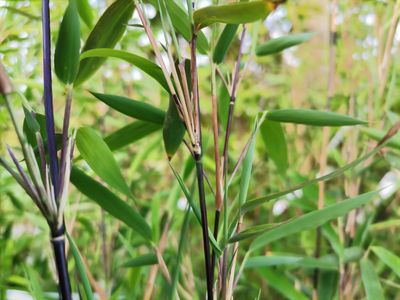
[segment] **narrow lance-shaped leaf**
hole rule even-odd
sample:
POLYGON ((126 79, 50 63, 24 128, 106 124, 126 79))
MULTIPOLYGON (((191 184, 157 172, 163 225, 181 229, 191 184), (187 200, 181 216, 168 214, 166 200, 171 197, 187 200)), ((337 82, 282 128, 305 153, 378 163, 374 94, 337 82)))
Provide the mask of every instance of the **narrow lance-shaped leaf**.
POLYGON ((399 257, 392 252, 382 247, 374 246, 370 248, 372 249, 372 250, 382 262, 386 265, 396 274, 399 279, 400 277, 400 257, 399 257))
POLYGON ((326 175, 319 177, 303 182, 283 191, 274 193, 249 200, 247 203, 245 203, 241 210, 242 214, 254 209, 259 206, 268 202, 269 201, 273 200, 288 194, 305 187, 318 182, 325 181, 332 179, 336 177, 353 168, 370 157, 378 153, 387 143, 384 143, 362 156, 348 164, 326 175))
POLYGON ((104 103, 118 111, 130 117, 149 122, 161 125, 163 124, 165 116, 165 112, 163 110, 141 101, 137 101, 129 98, 115 95, 97 93, 92 91, 91 94, 104 103))
POLYGON ((216 23, 235 24, 241 24, 253 22, 266 17, 270 13, 273 8, 272 4, 265 1, 256 1, 252 2, 248 2, 234 3, 223 5, 214 5, 206 7, 199 9, 194 12, 193 17, 196 29, 198 30, 216 23))
POLYGON ((71 181, 78 190, 88 197, 93 200, 106 211, 116 218, 121 221, 141 235, 145 240, 152 241, 152 230, 143 217, 124 201, 104 186, 92 178, 76 167, 73 167, 71 171, 71 181))
POLYGON ((379 191, 374 191, 346 200, 344 200, 339 203, 328 206, 320 210, 316 210, 299 217, 277 226, 267 231, 253 241, 250 247, 253 250, 260 248, 272 242, 303 231, 313 229, 318 227, 329 221, 344 215, 350 211, 367 203, 379 194, 379 191))
POLYGON ((147 74, 155 79, 165 90, 169 91, 165 78, 161 69, 159 66, 145 58, 139 56, 125 51, 106 48, 99 48, 86 51, 81 54, 81 61, 90 58, 103 58, 105 59, 110 57, 117 58, 121 59, 127 62, 140 69, 147 74))
POLYGON ((118 150, 135 142, 157 131, 161 130, 162 126, 152 123, 141 121, 135 121, 117 130, 104 138, 104 140, 112 152, 113 151, 118 150))
POLYGON ((213 62, 217 64, 218 64, 222 63, 233 40, 236 34, 238 28, 238 24, 227 24, 219 37, 216 45, 214 49, 213 58, 213 62))
POLYGON ((262 56, 274 54, 278 53, 284 50, 294 46, 298 45, 307 41, 311 39, 314 35, 314 33, 302 33, 300 34, 295 34, 272 39, 261 45, 257 46, 256 51, 256 56, 262 56))
POLYGON ((256 140, 257 124, 257 120, 255 123, 255 127, 254 131, 255 131, 252 137, 245 157, 243 162, 241 178, 240 182, 239 201, 239 205, 242 206, 246 201, 251 178, 252 166, 255 148, 256 140))
POLYGON ((65 84, 69 84, 73 83, 77 74, 79 67, 80 37, 80 23, 76 0, 70 0, 61 23, 56 46, 54 59, 55 65, 55 72, 60 81, 65 84))
POLYGON ((107 145, 99 135, 94 130, 89 127, 82 127, 78 129, 76 140, 76 144, 79 151, 82 156, 96 174, 112 187, 116 189, 120 192, 130 197, 132 196, 130 191, 124 179, 111 151, 107 145))
POLYGON ((288 155, 287 148, 284 131, 280 123, 276 122, 272 122, 268 120, 265 120, 260 128, 262 138, 267 150, 268 154, 275 164, 277 168, 281 173, 285 173, 285 172, 288 167, 288 155))
POLYGON ((181 143, 185 133, 185 127, 178 113, 176 105, 171 96, 170 98, 169 105, 167 113, 165 119, 163 129, 163 138, 166 152, 169 159, 171 159, 178 149, 181 143))
POLYGON ((283 109, 281 110, 276 110, 267 112, 267 119, 271 121, 281 122, 286 123, 291 123, 316 126, 329 126, 333 127, 338 126, 344 126, 363 125, 367 124, 367 122, 356 119, 349 116, 335 113, 322 111, 303 109, 283 109))
POLYGON ((67 236, 71 251, 74 258, 74 259, 79 276, 80 280, 82 283, 85 294, 87 300, 94 300, 94 297, 93 292, 91 288, 90 282, 88 278, 85 270, 85 266, 83 262, 78 249, 74 241, 71 236, 67 233, 67 236))
POLYGON ((375 269, 371 262, 367 259, 366 258, 362 260, 361 260, 360 264, 361 270, 362 280, 365 291, 366 292, 367 300, 384 300, 383 291, 380 283, 379 278, 375 271, 375 269))
MULTIPOLYGON (((134 0, 117 0, 110 6, 106 10, 100 18, 90 34, 81 52, 84 52, 96 48, 113 48, 120 39, 125 31, 126 25, 131 17, 134 10, 134 0)), ((95 73, 105 60, 105 58, 100 58, 97 57, 93 58, 88 58, 81 61, 78 74, 75 81, 75 85, 80 85, 91 76, 95 73)))

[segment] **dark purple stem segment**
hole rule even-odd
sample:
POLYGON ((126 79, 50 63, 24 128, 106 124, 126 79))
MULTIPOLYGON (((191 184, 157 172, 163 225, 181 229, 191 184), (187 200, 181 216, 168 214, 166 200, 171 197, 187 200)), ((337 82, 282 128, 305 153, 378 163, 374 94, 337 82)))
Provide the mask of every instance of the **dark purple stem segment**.
POLYGON ((50 161, 50 168, 51 178, 54 186, 55 194, 58 195, 59 188, 58 167, 58 161, 55 140, 54 109, 53 111, 52 83, 51 60, 51 45, 50 22, 49 0, 42 0, 42 23, 43 61, 43 70, 44 92, 45 120, 46 118, 46 128, 48 143, 48 149, 50 161))

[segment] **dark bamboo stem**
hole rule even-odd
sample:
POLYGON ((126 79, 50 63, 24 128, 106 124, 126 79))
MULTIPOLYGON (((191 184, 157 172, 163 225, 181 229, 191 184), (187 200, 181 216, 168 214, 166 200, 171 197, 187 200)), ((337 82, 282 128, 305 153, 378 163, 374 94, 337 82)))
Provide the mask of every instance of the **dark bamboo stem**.
POLYGON ((72 298, 70 282, 68 271, 68 267, 65 252, 65 229, 63 225, 59 230, 52 231, 51 238, 54 254, 55 262, 59 280, 59 290, 60 296, 62 300, 71 300, 72 298))
POLYGON ((197 61, 196 53, 197 39, 197 35, 195 29, 193 29, 191 44, 191 70, 192 92, 193 101, 195 109, 195 134, 197 137, 196 144, 194 148, 194 157, 196 164, 199 198, 201 214, 202 226, 203 243, 205 262, 207 289, 207 300, 213 300, 213 291, 212 268, 210 258, 211 258, 210 251, 210 245, 208 233, 207 206, 206 206, 204 184, 204 174, 202 160, 202 138, 200 116, 200 106, 198 86, 197 61))
POLYGON ((43 58, 43 70, 44 92, 44 101, 45 111, 46 127, 48 143, 48 148, 50 160, 50 167, 52 182, 54 186, 55 195, 58 195, 59 187, 59 180, 58 163, 55 140, 54 110, 53 109, 52 83, 51 60, 51 45, 50 22, 49 0, 42 0, 42 28, 43 58))
POLYGON ((205 200, 204 182, 203 173, 203 166, 201 156, 195 155, 196 166, 198 186, 199 192, 199 196, 201 215, 202 226, 203 244, 205 260, 206 277, 207 285, 207 300, 213 300, 213 279, 210 257, 210 245, 208 233, 208 229, 207 210, 205 200))

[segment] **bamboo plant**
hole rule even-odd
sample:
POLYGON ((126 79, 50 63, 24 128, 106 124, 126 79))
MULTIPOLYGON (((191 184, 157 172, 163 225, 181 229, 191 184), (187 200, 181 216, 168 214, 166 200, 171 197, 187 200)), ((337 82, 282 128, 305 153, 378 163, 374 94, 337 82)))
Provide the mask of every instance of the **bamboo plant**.
MULTIPOLYGON (((244 138, 240 135, 241 148, 238 155, 232 149, 233 133, 237 130, 235 108, 243 100, 241 84, 253 65, 260 59, 281 54, 285 50, 312 40, 318 33, 302 32, 267 40, 258 33, 259 25, 285 1, 269 0, 227 3, 216 0, 209 6, 199 7, 197 2, 180 3, 170 0, 149 0, 159 17, 160 29, 150 18, 144 2, 137 0, 117 0, 107 7, 95 25, 91 25, 90 6, 85 2, 70 0, 60 23, 54 56, 54 71, 65 90, 65 110, 60 134, 56 133, 53 104, 50 13, 48 0, 42 0, 44 122, 38 122, 42 116, 25 107, 25 130, 20 129, 11 100, 13 88, 3 68, 0 73, 0 89, 19 140, 27 172, 10 149, 9 154, 15 168, 2 157, 0 162, 32 199, 49 224, 59 279, 61 299, 72 298, 64 241, 65 229, 64 212, 68 196, 68 185, 70 181, 78 191, 97 204, 117 221, 127 227, 147 254, 132 258, 123 267, 151 266, 143 289, 132 291, 132 295, 149 299, 153 298, 158 271, 162 276, 161 297, 171 299, 197 297, 203 299, 234 299, 246 270, 256 268, 282 295, 300 300, 312 295, 316 299, 331 287, 321 284, 322 270, 335 271, 345 263, 359 260, 368 299, 373 299, 376 277, 369 260, 360 258, 368 253, 359 247, 339 247, 335 242, 339 239, 331 226, 332 222, 369 203, 381 191, 369 191, 327 206, 324 200, 324 183, 364 164, 391 142, 397 127, 377 138, 380 142, 373 148, 330 173, 324 172, 328 158, 329 127, 356 126, 365 128, 368 123, 353 117, 328 110, 315 110, 310 107, 292 108, 281 105, 279 109, 264 110, 255 105, 256 113, 252 114, 253 125, 244 138), (126 95, 116 95, 90 90, 91 96, 128 117, 138 119, 104 138, 99 134, 100 128, 85 126, 69 134, 69 123, 74 93, 93 86, 89 81, 109 58, 123 60, 150 77, 154 86, 158 84, 165 107, 157 107, 145 102, 131 99, 126 95), (274 166, 282 176, 286 176, 288 167, 288 153, 284 127, 285 123, 323 128, 323 154, 320 158, 320 176, 262 196, 251 198, 257 143, 259 135, 274 166), (152 197, 149 212, 141 207, 143 201, 136 198, 113 152, 154 133, 161 134, 170 173, 176 179, 168 196, 159 200, 166 210, 160 218, 161 206, 152 197), (279 199, 317 183, 321 184, 319 198, 305 213, 280 223, 248 224, 252 216, 263 206, 271 206, 279 199), (309 260, 283 256, 282 260, 266 253, 271 244, 308 230, 317 230, 315 257, 309 260), (203 270, 194 268, 193 272, 202 279, 189 297, 182 287, 183 269, 183 251, 195 238, 188 234, 192 215, 199 225, 193 232, 201 232, 203 270), (272 267, 287 260, 294 266, 306 266, 314 269, 314 274, 305 274, 314 283, 312 292, 295 289, 287 278, 278 275, 272 267), (128 38, 123 41, 129 45, 115 50, 128 28, 146 35, 151 51, 147 58, 123 49, 139 42, 128 38), (172 226, 181 226, 175 258, 167 257, 172 226), (321 244, 324 235, 340 257, 338 262, 322 255, 321 244), (183 218, 176 208, 181 191, 187 200, 183 218), (75 140, 80 155, 71 167, 75 140), (88 34, 81 34, 80 20, 90 29, 88 34), (200 56, 207 56, 207 67, 199 65, 200 56), (131 24, 133 13, 138 15, 140 24, 131 24), (29 133, 35 137, 34 143, 28 141, 29 133), (251 40, 250 50, 246 50, 247 40, 251 40), (234 57, 232 66, 227 56, 234 57), (186 185, 194 178, 191 187, 186 185), (41 134, 44 128, 47 136, 41 134)), ((104 299, 108 292, 101 289, 90 273, 91 265, 85 266, 73 240, 68 236, 70 247, 79 273, 78 288, 82 282, 86 298, 94 299, 91 285, 104 299)), ((334 74, 334 44, 331 36, 329 104, 334 95, 332 84, 334 74)), ((387 261, 391 254, 379 248, 372 248, 375 254, 387 261)), ((128 241, 118 235, 127 249, 133 249, 128 241)), ((332 25, 332 36, 336 28, 332 25)))

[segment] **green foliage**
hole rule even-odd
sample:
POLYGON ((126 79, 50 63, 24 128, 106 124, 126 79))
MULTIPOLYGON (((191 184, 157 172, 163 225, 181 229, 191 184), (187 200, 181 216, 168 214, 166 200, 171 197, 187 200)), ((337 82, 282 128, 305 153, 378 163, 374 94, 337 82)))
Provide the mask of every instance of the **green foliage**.
POLYGON ((253 241, 251 245, 251 249, 254 250, 264 246, 272 242, 302 231, 307 230, 314 229, 329 221, 344 215, 354 209, 364 205, 377 196, 378 192, 374 191, 346 200, 341 201, 340 203, 331 205, 319 210, 313 211, 302 216, 277 226, 262 234, 253 241))
POLYGON ((276 110, 267 112, 267 119, 273 121, 287 123, 291 123, 308 125, 315 126, 345 126, 364 125, 368 123, 348 116, 331 112, 318 111, 314 110, 300 109, 284 109, 280 110, 276 110))
POLYGON ((149 104, 139 101, 120 96, 91 92, 91 94, 104 103, 118 111, 126 115, 139 120, 145 121, 156 124, 162 125, 164 121, 165 117, 165 112, 149 104))
POLYGON ((167 156, 170 161, 176 152, 181 144, 185 133, 185 128, 183 123, 179 116, 176 105, 171 96, 163 127, 163 137, 165 149, 167 156))
POLYGON ((360 264, 361 270, 362 280, 366 295, 368 300, 381 300, 385 299, 383 293, 381 285, 379 281, 379 278, 372 264, 367 258, 361 260, 360 264))
POLYGON ((79 152, 95 173, 103 179, 107 184, 129 197, 131 197, 131 192, 125 181, 114 157, 110 149, 100 136, 95 131, 89 127, 82 127, 77 131, 76 144, 79 152))
POLYGON ((265 120, 260 127, 260 131, 269 156, 274 162, 278 169, 281 173, 285 173, 288 166, 288 154, 285 136, 283 129, 280 123, 276 122, 272 122, 268 120, 265 120))
POLYGON ((67 233, 67 237, 76 266, 78 274, 79 274, 80 280, 82 283, 85 294, 87 300, 95 300, 91 286, 85 270, 85 266, 83 262, 78 249, 74 241, 71 236, 67 233))
POLYGON ((61 82, 65 84, 72 84, 74 81, 78 71, 79 67, 80 41, 80 23, 78 10, 76 0, 70 0, 61 23, 55 51, 54 62, 55 72, 61 82))
POLYGON ((112 57, 121 59, 126 61, 136 67, 140 69, 147 74, 152 77, 158 82, 159 82, 162 87, 168 90, 168 87, 162 72, 161 68, 152 62, 146 59, 141 57, 134 54, 119 50, 109 49, 99 47, 98 49, 94 49, 83 52, 81 56, 81 60, 85 61, 85 59, 97 57, 101 58, 105 58, 112 57))
POLYGON ((150 227, 142 216, 124 201, 101 184, 87 175, 82 171, 75 167, 72 168, 71 175, 71 181, 75 186, 78 189, 85 195, 90 198, 106 211, 125 224, 142 236, 145 240, 150 241, 152 240, 152 232, 150 227))
POLYGON ((284 50, 303 43, 311 39, 315 35, 312 33, 300 33, 302 34, 297 34, 280 37, 278 38, 272 39, 261 45, 257 46, 256 51, 256 56, 262 56, 274 54, 278 53, 284 50))
MULTIPOLYGON (((125 31, 126 25, 133 13, 134 9, 134 0, 117 0, 111 5, 110 5, 100 18, 90 33, 82 50, 82 53, 95 48, 113 48, 121 38, 125 31)), ((74 83, 77 86, 90 78, 101 66, 104 62, 105 58, 97 58, 88 58, 81 61, 78 74, 74 83)))
POLYGON ((194 23, 197 30, 204 28, 216 23, 235 24, 241 24, 253 22, 266 17, 270 11, 270 5, 265 1, 255 1, 251 2, 232 3, 225 5, 221 5, 217 6, 215 5, 202 8, 195 11, 193 15, 194 23))

